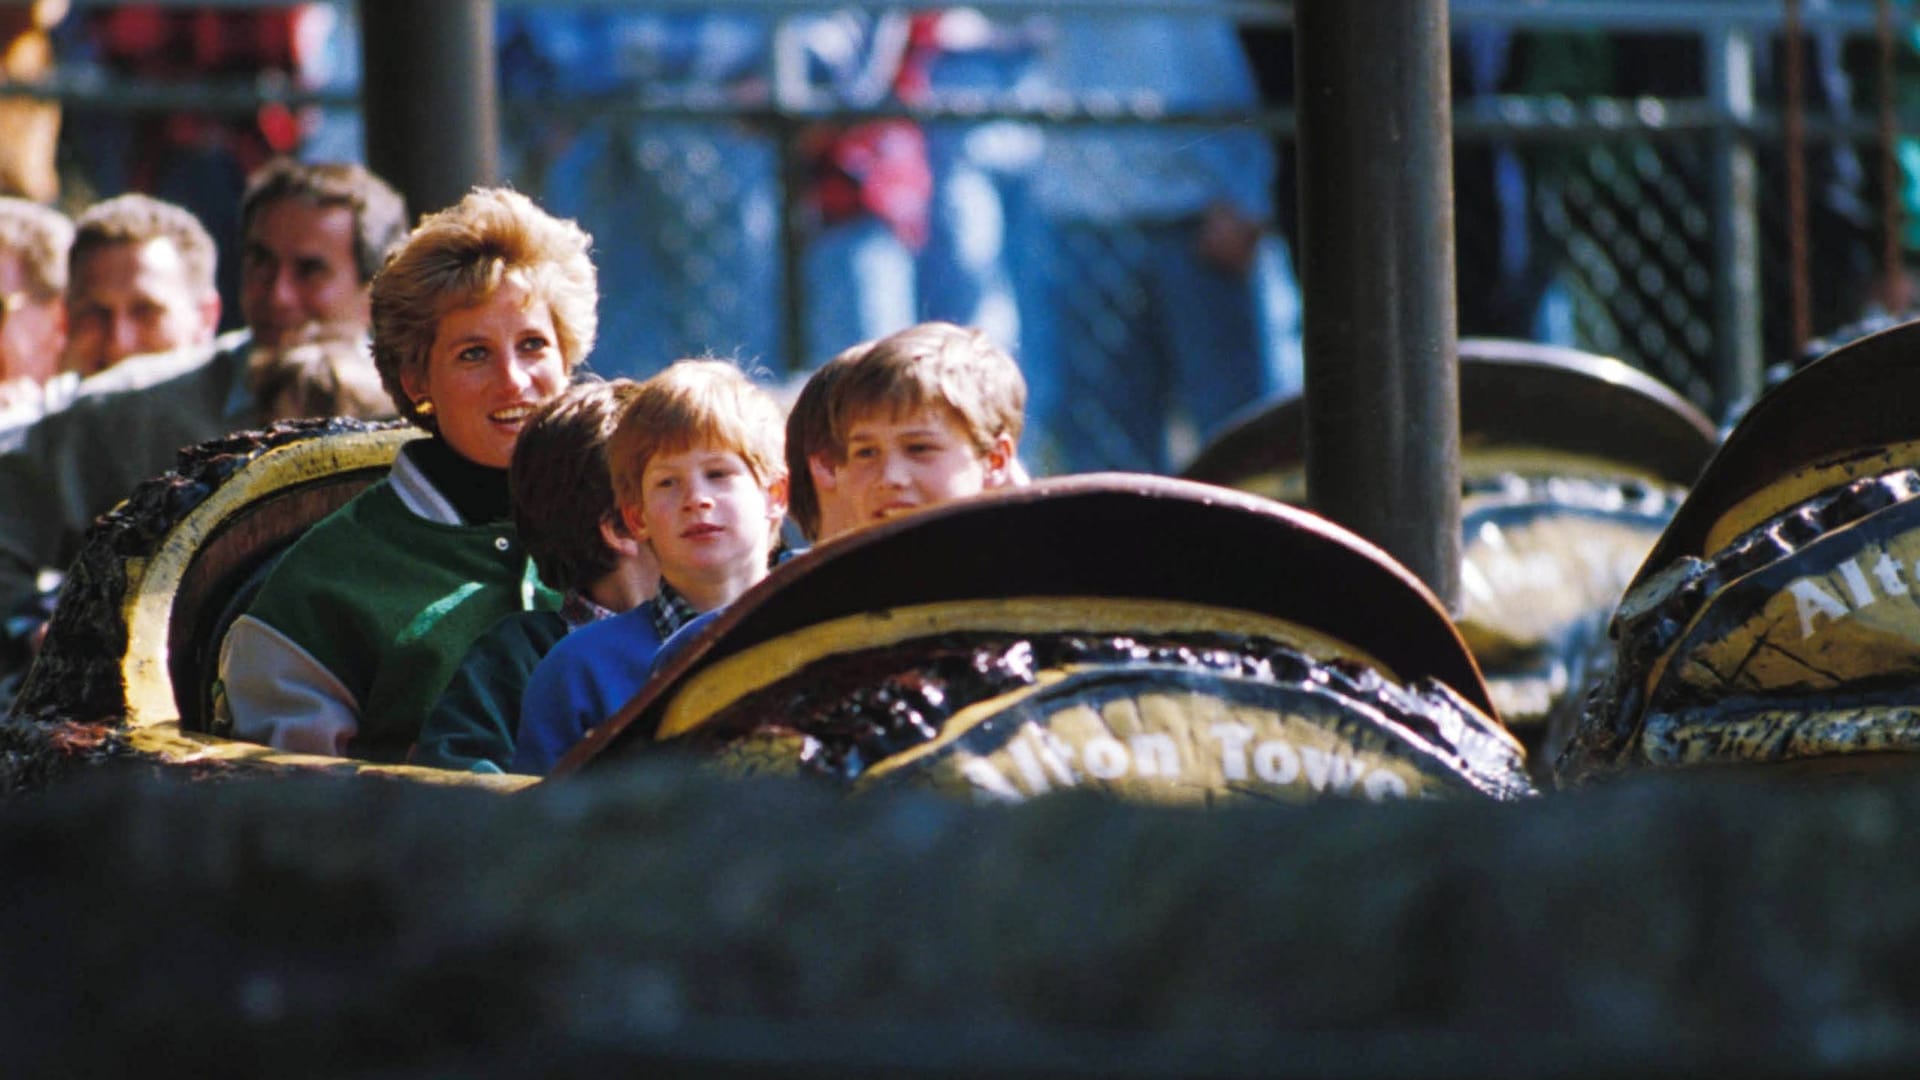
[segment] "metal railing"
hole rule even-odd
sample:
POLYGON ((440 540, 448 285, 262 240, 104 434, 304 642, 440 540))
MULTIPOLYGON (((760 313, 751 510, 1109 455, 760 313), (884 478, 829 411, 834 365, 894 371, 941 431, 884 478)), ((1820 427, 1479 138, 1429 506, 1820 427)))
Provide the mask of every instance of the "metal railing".
MULTIPOLYGON (((1780 182, 1785 127, 1777 87, 1761 84, 1767 57, 1785 32, 1786 4, 1772 0, 1455 0, 1451 7, 1454 31, 1502 27, 1522 42, 1556 34, 1661 35, 1688 41, 1701 71, 1696 93, 1665 98, 1494 94, 1457 101, 1454 132, 1461 148, 1499 149, 1517 158, 1528 176, 1527 230, 1572 326, 1572 344, 1620 355, 1721 414, 1755 394, 1764 363, 1791 348, 1779 312, 1788 214, 1780 182)), ((804 174, 791 149, 809 126, 902 117, 949 131, 1001 122, 1035 129, 1177 127, 1203 135, 1258 124, 1287 153, 1295 133, 1295 114, 1281 104, 1231 111, 1165 109, 1143 100, 1041 98, 1017 93, 952 95, 915 104, 846 101, 781 76, 778 54, 769 56, 765 95, 747 100, 661 91, 503 100, 503 125, 511 131, 615 122, 682 124, 695 131, 752 132, 778 161, 771 179, 779 223, 781 327, 766 355, 791 369, 819 360, 806 348, 807 283, 800 256, 809 239, 793 196, 804 174)), ((135 80, 69 66, 46 83, 0 88, 0 92, 58 99, 75 110, 131 114, 182 111, 243 115, 268 102, 350 116, 359 101, 356 85, 302 86, 287 78, 184 82, 135 80)), ((1243 0, 992 0, 972 6, 989 16, 1076 13, 1118 18, 1133 10, 1207 14, 1251 26, 1285 27, 1293 5, 1243 0)), ((649 8, 789 15, 835 8, 883 9, 884 5, 830 5, 798 0, 498 0, 501 11, 649 8)), ((1807 153, 1849 146, 1871 157, 1888 151, 1869 107, 1836 116, 1816 106, 1805 121, 1807 153)), ((1803 4, 1804 31, 1860 42, 1877 32, 1874 0, 1803 4)), ((1507 239, 1463 207, 1458 233, 1463 262, 1486 259, 1507 239)), ((274 0, 218 0, 171 7, 280 7, 274 0)), ((104 0, 76 0, 76 17, 109 4, 104 0)), ((545 180, 525 172, 513 180, 538 190, 545 180)), ((1900 130, 1920 129, 1920 117, 1901 117, 1900 130)), ((1871 201, 1882 196, 1870 179, 1860 194, 1871 201)), ((1835 306, 1815 329, 1830 329, 1839 312, 1835 306)), ((1865 83, 1873 73, 1857 67, 1849 74, 1865 83)), ((1911 12, 1903 2, 1896 11, 1903 27, 1911 12)))

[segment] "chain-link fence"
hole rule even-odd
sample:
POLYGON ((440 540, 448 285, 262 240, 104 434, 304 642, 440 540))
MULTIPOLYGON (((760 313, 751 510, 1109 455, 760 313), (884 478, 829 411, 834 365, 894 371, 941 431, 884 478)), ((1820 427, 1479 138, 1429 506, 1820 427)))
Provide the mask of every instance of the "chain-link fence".
POLYGON ((1575 57, 1576 78, 1520 64, 1515 81, 1546 83, 1553 94, 1501 96, 1484 109, 1465 102, 1458 126, 1462 331, 1526 334, 1619 356, 1672 384, 1707 410, 1725 418, 1757 393, 1761 366, 1795 360, 1809 336, 1829 333, 1874 312, 1901 271, 1884 255, 1904 216, 1888 154, 1896 81, 1911 66, 1912 44, 1903 9, 1882 28, 1872 3, 1801 2, 1799 29, 1788 27, 1787 4, 1680 3, 1649 10, 1627 5, 1585 4, 1592 26, 1563 18, 1538 25, 1499 23, 1512 6, 1492 3, 1458 5, 1511 31, 1516 50, 1575 57), (1512 226, 1501 212, 1473 199, 1476 180, 1484 187, 1488 153, 1516 157, 1527 204, 1526 241, 1538 246, 1517 274, 1503 268, 1502 245, 1512 245, 1512 226), (1802 109, 1797 138, 1787 102, 1789 42, 1799 42, 1802 109), (1515 278, 1535 306, 1516 319, 1511 303, 1515 278), (1797 156, 1803 170, 1797 207, 1788 163, 1797 156), (1882 44, 1901 59, 1897 69, 1880 65, 1882 44), (1801 266, 1792 257, 1796 239, 1805 249, 1801 266), (1632 24, 1651 13, 1652 27, 1632 24))
MULTIPOLYGON (((1029 453, 1042 468, 1170 468, 1231 411, 1299 385, 1299 310, 1289 250, 1293 116, 1287 91, 1287 4, 1224 0, 999 3, 985 9, 856 9, 771 0, 682 7, 552 0, 501 0, 499 44, 506 177, 594 233, 604 293, 598 370, 642 375, 681 355, 727 354, 795 376, 843 347, 927 317, 979 324, 1018 355, 1031 381, 1029 453)), ((1453 8, 1461 332, 1539 338, 1621 356, 1720 413, 1757 387, 1760 364, 1792 354, 1790 236, 1808 238, 1814 333, 1855 318, 1870 301, 1886 222, 1875 102, 1892 89, 1877 78, 1872 0, 1801 0, 1811 59, 1808 211, 1789 205, 1781 115, 1785 3, 1459 0, 1453 8)), ((307 153, 351 148, 358 71, 344 55, 328 88, 272 92, 291 103, 326 99, 329 123, 308 130, 307 153)), ((98 80, 60 84, 70 107, 139 109, 98 80)), ((352 49, 354 8, 337 3, 336 48, 352 49)))
MULTIPOLYGON (((922 317, 981 323, 1018 353, 1032 381, 1037 457, 1053 468, 1168 468, 1236 406, 1299 386, 1299 314, 1290 258, 1292 117, 1285 79, 1285 6, 1238 3, 1131 6, 1123 13, 1043 3, 997 6, 970 44, 925 58, 920 90, 852 102, 829 86, 797 109, 770 93, 765 115, 705 127, 715 154, 744 138, 757 141, 756 175, 730 169, 732 183, 687 186, 643 211, 636 177, 623 227, 678 233, 696 256, 664 276, 688 296, 649 322, 636 301, 631 351, 602 361, 642 371, 676 354, 712 350, 758 358, 777 370, 805 369, 843 346, 922 317), (812 121, 827 112, 844 128, 876 112, 919 119, 930 204, 926 234, 819 195, 846 163, 812 121), (1267 219, 1275 228, 1243 250, 1230 241, 1240 220, 1267 219), (1244 53, 1217 52, 1229 27, 1240 32, 1244 53), (777 189, 769 215, 752 195, 777 189), (1253 131, 1265 131, 1271 149, 1248 145, 1253 131), (723 285, 700 297, 701 274, 723 285), (782 302, 753 304, 770 287, 782 302)), ((1876 14, 1870 3, 1801 3, 1806 105, 1816 132, 1799 146, 1809 177, 1802 210, 1790 205, 1783 114, 1786 4, 1764 2, 1519 4, 1488 0, 1455 4, 1457 238, 1462 333, 1535 338, 1618 356, 1652 373, 1723 416, 1758 390, 1760 366, 1796 354, 1789 239, 1798 231, 1808 249, 1810 330, 1824 333, 1867 313, 1877 293, 1881 239, 1890 225, 1875 108, 1887 87, 1874 67, 1876 14)), ((665 152, 649 167, 669 174, 692 159, 665 152)), ((609 297, 645 291, 612 271, 609 297)))

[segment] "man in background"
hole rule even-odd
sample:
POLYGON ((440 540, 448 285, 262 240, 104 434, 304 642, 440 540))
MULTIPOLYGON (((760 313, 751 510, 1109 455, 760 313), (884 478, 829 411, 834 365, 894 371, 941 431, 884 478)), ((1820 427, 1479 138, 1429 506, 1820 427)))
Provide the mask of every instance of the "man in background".
POLYGON ((214 280, 216 253, 213 241, 201 223, 186 209, 140 194, 126 194, 97 203, 79 216, 70 253, 67 307, 68 333, 63 365, 84 377, 99 373, 129 358, 211 343, 219 326, 220 302, 214 280))
POLYGON ((41 408, 45 384, 58 372, 67 332, 64 294, 67 286, 68 252, 75 231, 72 223, 60 212, 24 199, 0 196, 0 425, 14 414, 30 416, 41 408))
MULTIPOLYGON (((0 637, 0 677, 26 665, 44 627, 46 601, 93 519, 126 497, 139 482, 171 468, 178 448, 265 423, 270 415, 250 384, 248 359, 256 343, 270 349, 291 341, 311 323, 366 327, 369 282, 408 227, 404 203, 389 185, 357 164, 307 164, 280 159, 255 172, 242 199, 242 309, 249 328, 159 355, 138 357, 82 382, 70 402, 17 432, 0 431, 0 610, 8 633, 0 637)), ((68 304, 76 307, 77 283, 68 304)))

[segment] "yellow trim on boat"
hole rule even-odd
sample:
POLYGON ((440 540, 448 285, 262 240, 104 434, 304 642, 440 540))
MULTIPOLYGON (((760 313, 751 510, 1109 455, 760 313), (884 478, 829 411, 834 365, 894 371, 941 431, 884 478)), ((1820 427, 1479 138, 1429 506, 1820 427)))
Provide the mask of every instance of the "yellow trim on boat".
POLYGON ((182 730, 170 672, 169 626, 177 592, 202 546, 252 503, 311 481, 345 473, 390 466, 400 447, 424 433, 410 426, 305 439, 269 449, 247 464, 174 525, 150 558, 126 560, 127 587, 121 613, 127 630, 127 646, 120 665, 127 707, 127 743, 133 750, 165 764, 224 763, 352 775, 393 777, 415 782, 483 788, 505 793, 520 790, 538 782, 538 777, 460 772, 420 766, 385 764, 281 751, 259 744, 182 730))
POLYGON ((1220 633, 1272 639, 1320 661, 1340 659, 1368 666, 1397 681, 1388 668, 1364 651, 1312 629, 1268 615, 1180 601, 1074 596, 954 601, 869 612, 826 621, 759 644, 709 666, 688 681, 667 705, 656 738, 666 739, 688 732, 739 699, 792 675, 809 664, 829 656, 955 632, 1141 634, 1220 633))
POLYGON ((179 731, 177 724, 153 723, 131 730, 126 738, 130 749, 167 765, 187 765, 197 763, 245 764, 361 776, 382 776, 443 785, 480 787, 503 792, 517 791, 539 782, 536 776, 461 772, 429 767, 373 763, 349 759, 278 751, 263 745, 199 733, 179 731))
POLYGON ((1920 465, 1920 441, 1907 441, 1859 452, 1847 458, 1813 463, 1787 473, 1740 500, 1721 514, 1708 530, 1699 555, 1710 556, 1722 550, 1747 531, 1818 494, 1862 478, 1920 465))
POLYGON ((122 612, 128 639, 121 666, 127 709, 127 724, 134 728, 180 723, 170 673, 169 629, 175 595, 196 553, 233 515, 259 499, 309 481, 340 473, 389 465, 403 444, 423 434, 415 428, 393 428, 384 430, 308 439, 265 450, 174 525, 151 558, 126 560, 127 586, 122 612))

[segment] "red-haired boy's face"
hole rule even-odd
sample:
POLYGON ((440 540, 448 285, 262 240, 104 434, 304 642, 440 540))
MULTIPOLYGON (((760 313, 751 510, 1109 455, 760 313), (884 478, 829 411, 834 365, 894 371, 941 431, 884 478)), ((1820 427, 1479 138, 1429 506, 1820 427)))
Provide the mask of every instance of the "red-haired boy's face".
POLYGON ((621 508, 632 533, 651 545, 665 578, 686 592, 682 582, 750 574, 756 577, 764 573, 774 525, 785 507, 755 476, 739 453, 709 444, 675 452, 656 454, 647 460, 642 475, 642 502, 621 508))

